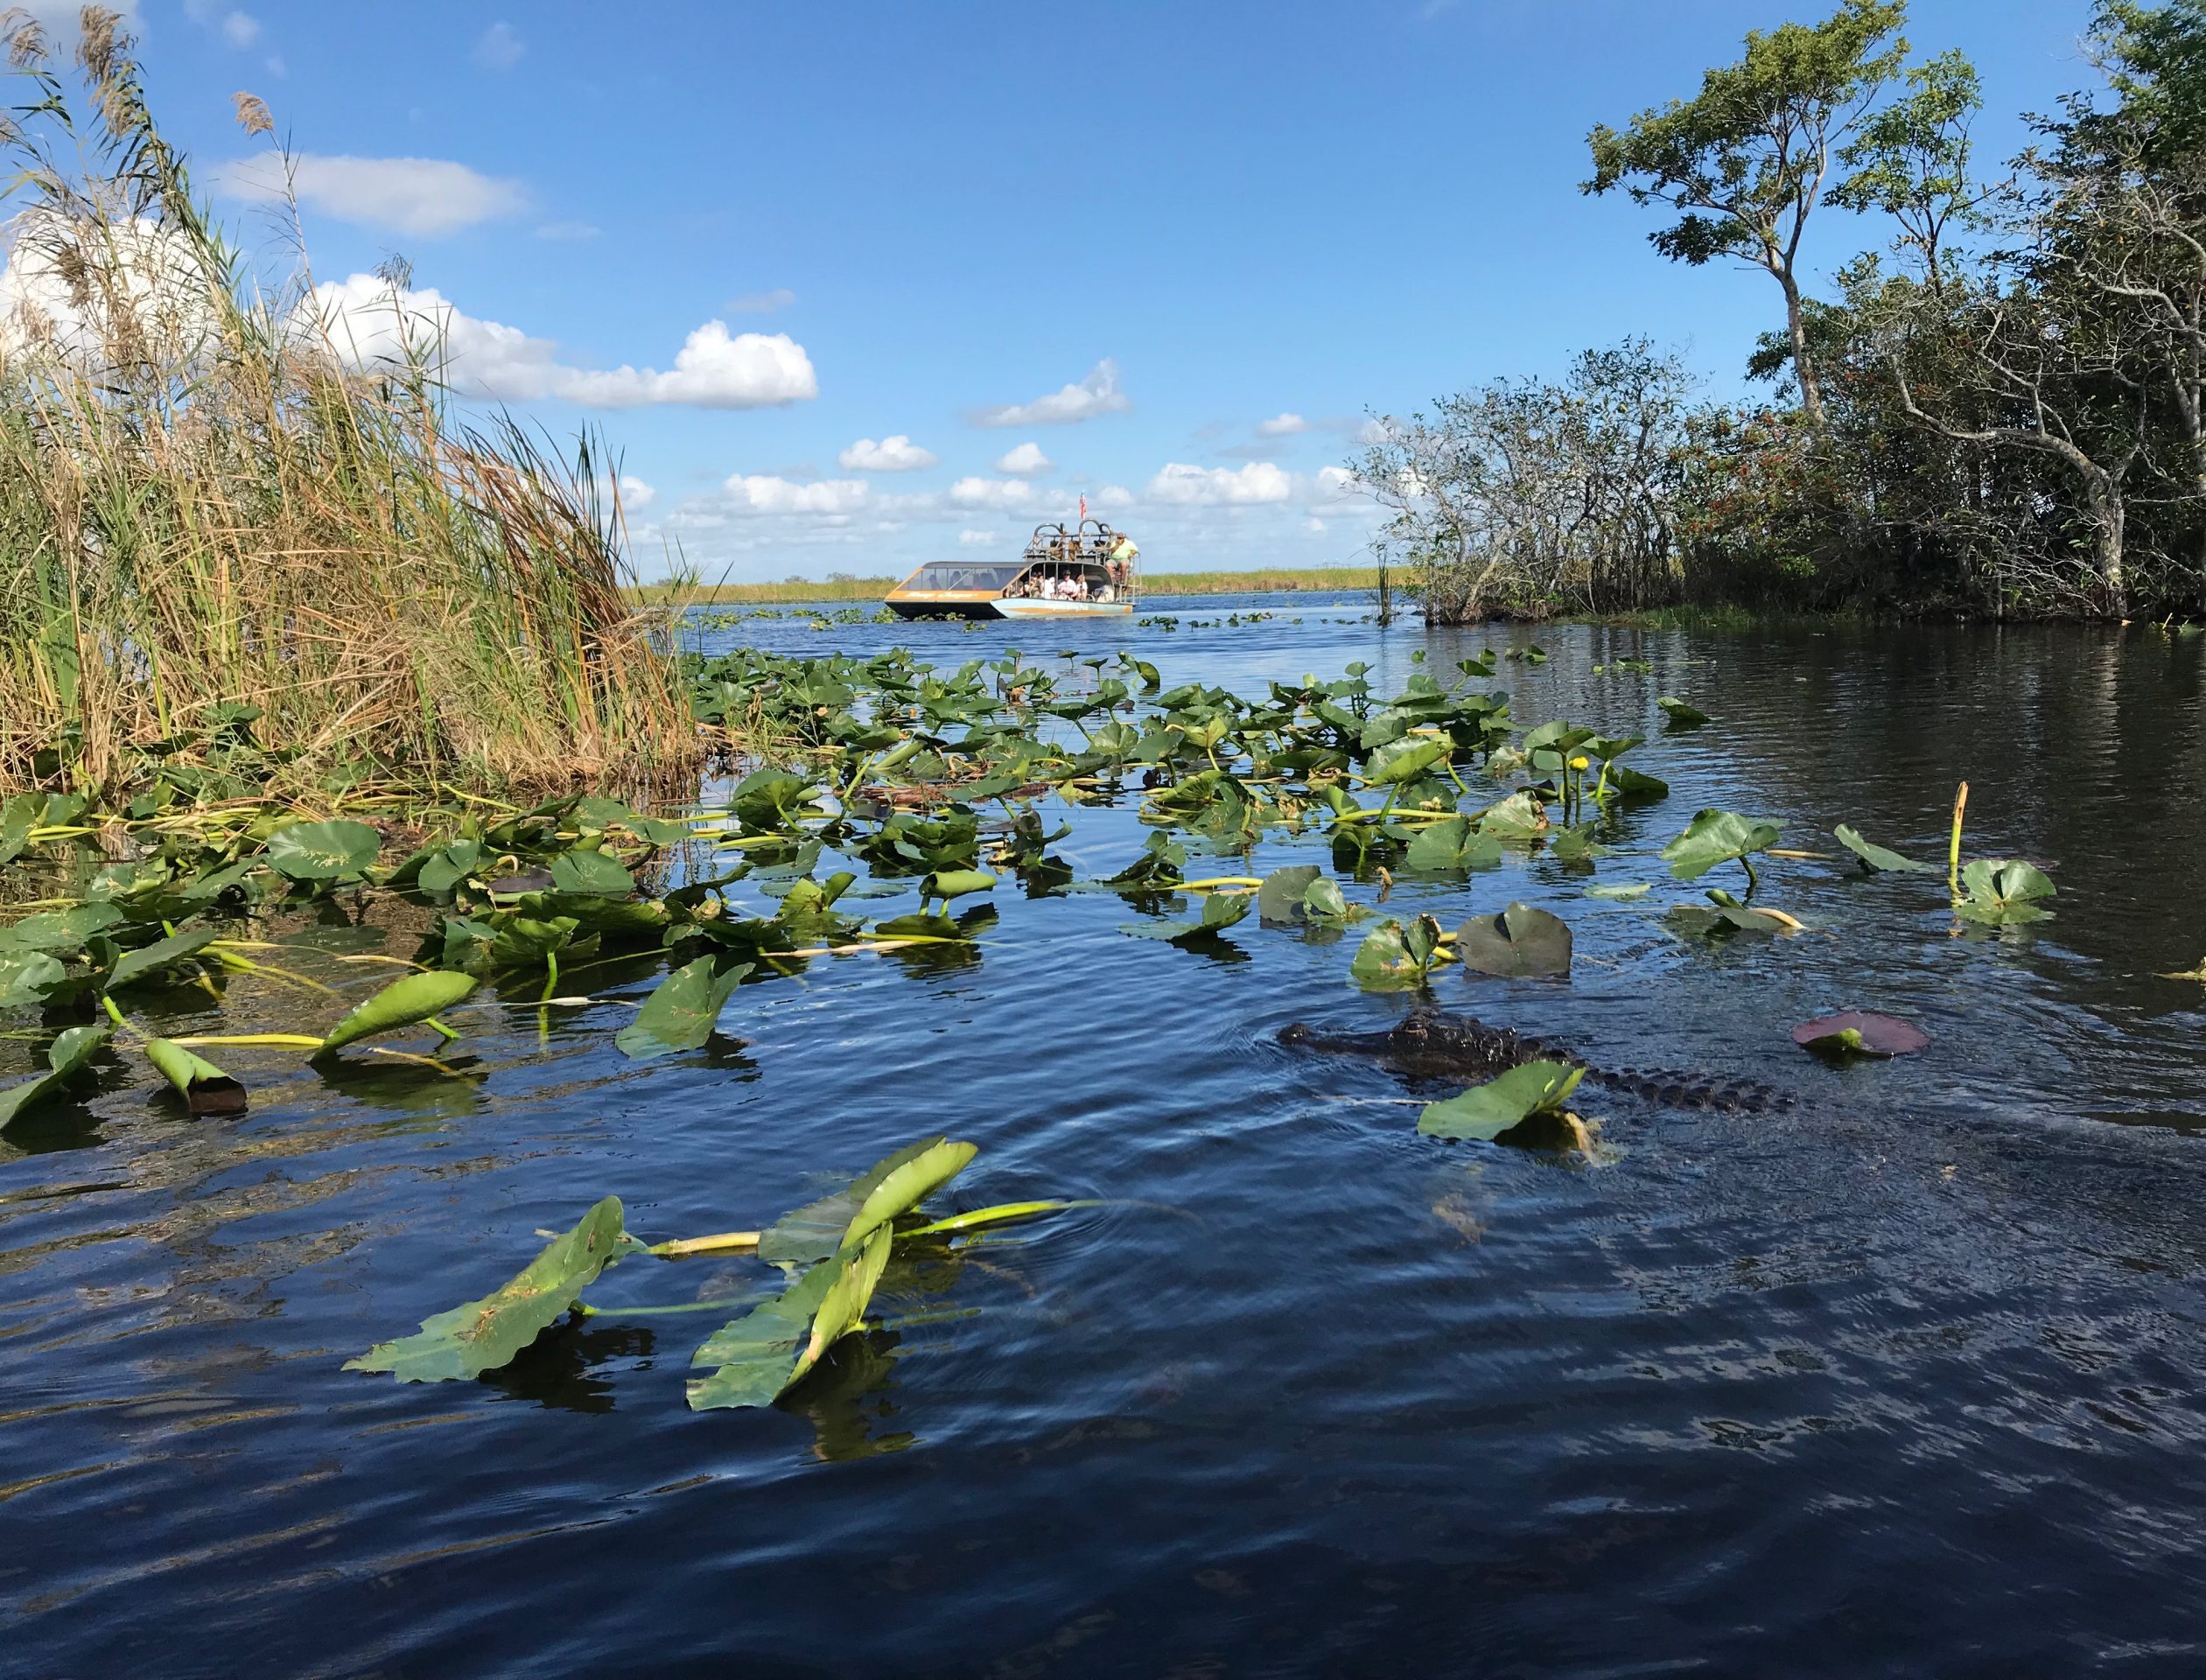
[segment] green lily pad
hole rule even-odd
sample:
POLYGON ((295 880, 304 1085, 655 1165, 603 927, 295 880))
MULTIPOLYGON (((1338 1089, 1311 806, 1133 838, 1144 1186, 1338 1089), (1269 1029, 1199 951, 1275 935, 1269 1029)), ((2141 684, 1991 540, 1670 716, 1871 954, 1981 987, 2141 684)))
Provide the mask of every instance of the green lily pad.
POLYGON ((424 1320, 417 1334, 377 1346, 346 1362, 344 1368, 392 1375, 403 1382, 466 1379, 503 1366, 569 1310, 584 1289, 621 1256, 644 1247, 625 1232, 620 1199, 610 1195, 594 1205, 571 1230, 550 1242, 528 1266, 493 1293, 424 1320))
POLYGON ((1683 729, 1697 728, 1712 721, 1709 715, 1674 696, 1657 696, 1656 704, 1665 714, 1669 723, 1673 728, 1683 729))
POLYGON ((1529 791, 1518 790, 1484 811, 1477 820, 1481 833, 1502 840, 1529 840, 1544 834, 1550 826, 1542 802, 1529 791))
POLYGON ((788 1292, 717 1332, 693 1355, 692 1364, 715 1364, 711 1376, 690 1380, 686 1388, 689 1406, 698 1410, 765 1405, 802 1379, 837 1340, 862 1326, 864 1312, 886 1267, 893 1237, 885 1225, 828 1260, 819 1263, 788 1292))
POLYGON ((147 1040, 143 1047, 147 1057, 183 1100, 193 1116, 241 1113, 249 1107, 245 1088, 240 1082, 187 1048, 165 1039, 147 1040))
POLYGON ((1695 879, 1722 863, 1739 860, 1776 844, 1781 833, 1776 825, 1744 817, 1737 813, 1711 808, 1698 812, 1684 832, 1663 847, 1659 856, 1670 864, 1672 876, 1680 879, 1695 879))
POLYGON ((1499 914, 1467 921, 1457 930, 1455 955, 1467 970, 1509 977, 1532 977, 1565 975, 1570 971, 1573 952, 1573 938, 1567 925, 1551 913, 1520 902, 1511 902, 1499 914))
POLYGON ((473 976, 442 970, 410 974, 391 983, 346 1014, 328 1032, 316 1054, 326 1054, 365 1038, 420 1024, 469 997, 480 983, 473 976))
POLYGON ((1446 737, 1417 736, 1393 742, 1375 751, 1364 767, 1363 779, 1369 785, 1397 785, 1412 780, 1446 757, 1453 744, 1446 737))
POLYGON ((956 1175, 975 1156, 977 1145, 937 1136, 922 1138, 882 1159, 842 1189, 786 1214, 760 1236, 758 1256, 770 1264, 805 1264, 822 1260, 858 1240, 874 1224, 885 1223, 914 1207, 956 1175))
POLYGON ((1586 896, 1603 900, 1629 901, 1644 898, 1651 890, 1651 884, 1641 882, 1591 886, 1585 889, 1586 896))
POLYGON ((2049 918, 2052 913, 2034 901, 2056 895, 2055 886, 2041 871, 2026 861, 2008 859, 1977 860, 1971 863, 1961 872, 1961 886, 1965 897, 1955 913, 1969 921, 1992 926, 2018 925, 2049 918))
POLYGON ((1537 1116, 1559 1113, 1584 1074, 1583 1068, 1551 1061, 1532 1061, 1508 1070, 1493 1080, 1449 1099, 1428 1104, 1420 1114, 1418 1128, 1420 1134, 1463 1140, 1496 1142, 1537 1116))
POLYGON ((269 865, 291 879, 316 881, 345 879, 360 876, 375 863, 382 844, 376 830, 362 822, 341 820, 293 824, 276 830, 268 837, 264 854, 269 865))
POLYGON ((1866 871, 1872 872, 1935 872, 1935 865, 1915 861, 1865 839, 1856 829, 1843 823, 1834 827, 1833 836, 1860 860, 1866 871))
POLYGON ((202 928, 168 936, 143 947, 127 950, 119 956, 105 977, 104 989, 111 991, 150 977, 192 958, 219 937, 218 929, 202 928))
POLYGON ((735 989, 755 966, 748 962, 728 962, 725 957, 710 956, 697 958, 669 974, 646 999, 635 1019, 615 1034, 615 1047, 633 1060, 700 1048, 711 1039, 721 1013, 735 989))
POLYGON ((83 1068, 111 1035, 112 1027, 103 1025, 71 1027, 59 1033, 48 1052, 49 1072, 0 1091, 0 1130, 13 1124, 26 1109, 58 1089, 83 1068))
POLYGON ((1477 830, 1469 817, 1459 814, 1422 828, 1406 848, 1404 862, 1411 869, 1439 871, 1484 868, 1498 865, 1503 858, 1501 844, 1495 837, 1477 830))
POLYGON ((553 889, 558 892, 607 898, 625 898, 635 891, 635 883, 630 872, 614 858, 603 851, 578 850, 564 853, 553 860, 550 872, 553 889))
POLYGON ((1267 874, 1256 897, 1260 920, 1268 923, 1290 924, 1301 919, 1306 892, 1323 875, 1320 866, 1313 864, 1284 866, 1267 874))

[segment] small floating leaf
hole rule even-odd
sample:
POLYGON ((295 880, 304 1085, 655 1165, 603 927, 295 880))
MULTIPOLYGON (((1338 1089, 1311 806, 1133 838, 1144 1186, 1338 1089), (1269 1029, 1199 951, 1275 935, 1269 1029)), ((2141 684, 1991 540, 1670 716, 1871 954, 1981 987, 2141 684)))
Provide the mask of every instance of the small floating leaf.
POLYGON ((1267 874, 1257 895, 1257 907, 1262 922, 1289 924, 1300 920, 1308 891, 1320 878, 1323 872, 1318 864, 1284 866, 1267 874))
POLYGON ((610 1195, 594 1205, 570 1231, 554 1240, 525 1268, 494 1293, 425 1319, 416 1334, 379 1345, 347 1362, 343 1368, 391 1374, 403 1382, 466 1379, 504 1365, 570 1309, 583 1290, 625 1253, 641 1251, 644 1246, 625 1232, 620 1199, 610 1195))
POLYGON ((1421 1114, 1418 1129, 1421 1134, 1458 1139, 1495 1142, 1535 1116, 1558 1112, 1583 1076, 1583 1068, 1543 1060, 1525 1063, 1457 1096, 1426 1105, 1421 1114))
POLYGON ((279 872, 295 880, 333 880, 358 876, 375 862, 380 849, 380 837, 375 829, 354 820, 297 823, 274 831, 266 841, 266 862, 279 872))
POLYGON ((1709 715, 1674 696, 1657 696, 1656 704, 1664 712, 1670 725, 1675 728, 1684 729, 1699 727, 1712 721, 1709 715))
POLYGON ((1372 755, 1363 769, 1363 780, 1370 785, 1397 785, 1413 780, 1446 757, 1453 743, 1443 737, 1418 736, 1407 738, 1379 748, 1372 755))
POLYGON ((381 990, 341 1018, 324 1039, 317 1054, 326 1054, 368 1037, 422 1023, 469 997, 480 984, 474 976, 443 970, 406 975, 381 990))
POLYGON ((627 1056, 638 1060, 702 1047, 709 1040, 731 995, 755 965, 747 962, 729 963, 722 957, 710 956, 696 959, 668 975, 645 1000, 635 1019, 615 1034, 615 1046, 627 1056))
POLYGON ((240 1082, 187 1048, 165 1039, 147 1040, 143 1047, 148 1058, 186 1102, 190 1113, 196 1116, 244 1112, 248 1106, 246 1089, 240 1082))
POLYGON ((1500 843, 1490 835, 1476 831, 1470 818, 1459 814, 1424 827, 1410 843, 1404 855, 1404 863, 1412 869, 1438 871, 1490 867, 1499 864, 1503 855, 1500 843))
POLYGON ((1545 832, 1550 826, 1542 803, 1529 791, 1519 790, 1489 808, 1479 816, 1478 826, 1481 833, 1504 840, 1533 838, 1545 832))
POLYGON ((1985 925, 2016 925, 2048 918, 2053 913, 2033 901, 2056 895, 2056 888, 2042 872, 2024 860, 1979 860, 1970 863, 1962 872, 1961 884, 1966 897, 1955 909, 1963 919, 1985 925))
POLYGON ((1669 783, 1626 764, 1614 764, 1608 766, 1607 776, 1608 790, 1628 801, 1656 800, 1667 797, 1670 792, 1669 783))
POLYGON ((1455 953, 1467 970, 1501 976, 1526 977, 1565 975, 1571 967, 1574 945, 1569 926, 1550 913, 1520 902, 1512 902, 1496 915, 1466 921, 1457 931, 1455 953))
POLYGON ((564 853, 553 860, 550 872, 551 886, 555 891, 588 896, 625 898, 636 890, 634 878, 618 859, 603 851, 578 850, 564 853))
POLYGON ((873 1230, 862 1242, 816 1264, 788 1291, 714 1334, 693 1355, 692 1365, 716 1364, 714 1373, 687 1383, 687 1402, 693 1410, 767 1405, 804 1376, 834 1342, 858 1326, 887 1261, 892 1235, 885 1226, 873 1230))
POLYGON ((59 1033, 48 1052, 49 1073, 0 1090, 0 1130, 12 1124, 27 1108, 65 1084, 110 1037, 112 1027, 102 1025, 70 1027, 59 1033))
POLYGON ((1592 886, 1585 889, 1586 895, 1593 898, 1614 900, 1634 900, 1645 897, 1651 889, 1651 884, 1641 882, 1592 886))
POLYGON ((807 1264, 825 1258, 871 1228, 866 1220, 879 1223, 909 1209, 956 1174, 973 1157, 977 1146, 937 1135, 920 1139, 878 1162, 841 1190, 786 1214, 761 1234, 757 1249, 760 1258, 774 1264, 807 1264))
POLYGON ((998 876, 987 871, 977 869, 937 870, 926 877, 921 885, 922 900, 947 900, 956 897, 992 889, 998 883, 998 876))
POLYGON ((1693 880, 1724 862, 1739 860, 1774 844, 1781 836, 1777 825, 1754 820, 1728 810, 1705 808, 1695 815, 1685 831, 1663 848, 1660 857, 1670 864, 1672 875, 1678 879, 1693 880))
POLYGON ((1865 1012, 1846 1012, 1796 1025, 1790 1032, 1795 1042, 1817 1054, 1842 1055, 1852 1054, 1886 1058, 1918 1052, 1930 1044, 1930 1035, 1911 1023, 1888 1015, 1865 1012))
POLYGON ((1397 920, 1389 919, 1372 929, 1361 942, 1349 967, 1352 979, 1366 990, 1397 990, 1422 984, 1425 971, 1408 947, 1404 927, 1397 920))
POLYGON ((1935 872, 1935 865, 1916 861, 1868 841, 1850 825, 1838 824, 1833 830, 1834 836, 1846 848, 1859 858, 1866 870, 1872 872, 1935 872))

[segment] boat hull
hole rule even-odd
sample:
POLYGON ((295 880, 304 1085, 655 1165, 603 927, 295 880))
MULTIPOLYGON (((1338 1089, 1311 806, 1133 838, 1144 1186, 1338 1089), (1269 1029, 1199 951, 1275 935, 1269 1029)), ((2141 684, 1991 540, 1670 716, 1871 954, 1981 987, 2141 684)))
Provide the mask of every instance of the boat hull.
POLYGON ((892 594, 884 604, 899 617, 909 620, 924 618, 1047 620, 1124 617, 1132 612, 1131 602, 1082 602, 1024 598, 1000 598, 900 597, 892 594))

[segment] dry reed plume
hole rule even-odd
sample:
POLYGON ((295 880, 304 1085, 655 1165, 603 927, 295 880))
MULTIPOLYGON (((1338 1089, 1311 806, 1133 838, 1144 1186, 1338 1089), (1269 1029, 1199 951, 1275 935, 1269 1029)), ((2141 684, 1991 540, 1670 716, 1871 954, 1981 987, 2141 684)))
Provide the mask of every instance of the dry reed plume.
MULTIPOLYGON (((445 400, 434 334, 403 330, 403 354, 363 370, 314 307, 304 259, 284 284, 264 292, 194 204, 183 164, 155 129, 128 39, 112 13, 88 7, 77 59, 82 107, 53 68, 38 24, 15 11, 0 19, 0 36, 31 94, 0 130, 18 179, 8 272, 0 278, 0 788, 63 782, 118 794, 165 752, 188 760, 209 732, 258 706, 254 732, 295 792, 328 778, 530 788, 687 773, 698 750, 658 613, 635 610, 613 477, 585 437, 571 462, 556 459, 509 420, 458 424, 445 400)), ((272 127, 259 100, 238 95, 238 119, 249 134, 272 127)))

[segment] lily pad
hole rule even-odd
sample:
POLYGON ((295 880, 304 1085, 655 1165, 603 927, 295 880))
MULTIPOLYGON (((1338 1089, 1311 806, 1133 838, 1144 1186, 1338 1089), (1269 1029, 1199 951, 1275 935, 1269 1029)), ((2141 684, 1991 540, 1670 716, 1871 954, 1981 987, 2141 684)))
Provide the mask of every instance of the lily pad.
POLYGON ((1688 729, 1699 727, 1712 721, 1708 714, 1674 696, 1657 696, 1656 704, 1665 714, 1669 723, 1674 729, 1688 729))
POLYGON ((857 1241, 875 1225, 886 1223, 913 1208, 961 1172, 977 1153, 977 1145, 937 1136, 922 1138, 882 1159, 841 1190, 786 1214, 761 1234, 757 1250, 761 1260, 781 1265, 804 1264, 821 1260, 857 1241))
POLYGON ((1883 1058, 1917 1053, 1931 1042, 1929 1033, 1911 1023, 1888 1015, 1866 1012, 1846 1012, 1796 1025, 1790 1032, 1795 1042, 1814 1053, 1833 1056, 1857 1054, 1883 1058))
POLYGON ((1217 934, 1244 919, 1257 902, 1257 895, 1244 892, 1232 893, 1213 892, 1204 896, 1199 920, 1173 920, 1122 924, 1118 931, 1129 935, 1176 943, 1193 938, 1217 934))
POLYGON ((1667 797, 1670 792, 1669 784, 1661 779, 1625 764, 1613 764, 1607 767, 1607 792, 1628 802, 1659 800, 1667 797))
POLYGON ((1853 827, 1841 823, 1833 829, 1834 836, 1860 860, 1866 871, 1872 872, 1935 872, 1935 865, 1915 861, 1865 839, 1853 827))
POLYGON ((340 819, 327 822, 297 823, 275 830, 266 841, 265 854, 268 864, 291 879, 317 881, 345 879, 359 876, 373 864, 380 850, 381 839, 375 830, 359 822, 340 819))
POLYGON ((1961 886, 1966 898, 1956 908, 1956 914, 1969 921, 1992 926, 2018 925, 2048 918, 2053 913, 2034 901, 2056 895, 2057 889, 2041 870, 2024 860, 1978 860, 1970 863, 1961 872, 1961 886))
POLYGON ((1743 861, 1749 855, 1775 844, 1781 836, 1777 825, 1747 818, 1735 812, 1705 808, 1693 817, 1684 832, 1663 847, 1660 855, 1670 866, 1673 878, 1693 880, 1726 861, 1743 861))
POLYGON ((1413 780, 1446 757, 1453 743, 1445 737, 1418 736, 1407 738, 1381 747, 1371 755, 1363 770, 1363 780, 1370 785, 1398 785, 1413 780))
POLYGON ((469 997, 480 984, 473 976, 444 970, 431 970, 405 976, 386 986, 345 1015, 328 1032, 316 1054, 323 1055, 368 1037, 420 1024, 469 997))
POLYGON ((1525 1063, 1454 1097, 1426 1105, 1419 1117, 1420 1134, 1463 1140, 1497 1142, 1537 1116, 1559 1113, 1583 1076, 1584 1068, 1568 1064, 1544 1060, 1525 1063))
MULTIPOLYGON (((1372 929, 1361 942, 1350 967, 1351 978, 1363 989, 1376 990, 1400 990, 1423 984, 1430 959, 1430 946, 1421 960, 1417 947, 1426 942, 1413 928, 1390 918, 1372 929)), ((1430 921, 1431 918, 1418 918, 1419 922, 1430 921)))
POLYGON ((598 897, 625 898, 635 891, 634 878, 618 859, 603 851, 578 850, 562 854, 552 861, 550 872, 553 891, 598 897))
POLYGON ((1529 977, 1567 975, 1572 963, 1573 939, 1567 924, 1549 912, 1514 901, 1496 914, 1467 921, 1458 929, 1454 950, 1467 970, 1500 976, 1529 977))
POLYGON ((693 1354, 692 1365, 715 1364, 711 1376, 690 1380, 686 1390, 690 1408, 698 1410, 766 1405, 803 1378, 833 1343, 861 1325, 865 1311, 886 1267, 892 1242, 890 1229, 881 1226, 852 1246, 816 1264, 788 1291, 718 1331, 693 1354))
POLYGON ((1651 883, 1637 882, 1592 886, 1585 889, 1586 896, 1604 900, 1628 901, 1644 898, 1651 890, 1651 883))
POLYGON ((1550 827, 1542 802, 1528 791, 1518 790, 1482 812, 1477 821, 1481 833, 1502 840, 1528 840, 1544 834, 1550 827))
POLYGON ((1411 869, 1441 871, 1492 867, 1500 864, 1503 855, 1499 841, 1475 830, 1471 818, 1459 814, 1423 828, 1407 846, 1404 861, 1411 869))
POLYGON ((525 1268, 494 1292, 424 1320, 417 1334, 377 1346, 346 1363, 344 1368, 392 1375, 403 1382, 466 1379, 504 1365, 570 1309, 580 1294, 611 1264, 645 1247, 626 1233, 620 1199, 610 1195, 594 1205, 570 1231, 554 1240, 525 1268))
POLYGON ((49 1072, 0 1091, 0 1130, 13 1124, 27 1108, 61 1087, 83 1067, 111 1035, 112 1027, 103 1025, 71 1027, 59 1033, 48 1052, 49 1072))
POLYGON ((1287 924, 1300 920, 1307 891, 1323 875, 1320 866, 1314 864, 1284 866, 1267 874, 1257 895, 1257 907, 1262 922, 1287 924))
POLYGON ((105 978, 104 988, 110 991, 147 978, 194 956, 218 937, 218 929, 202 928, 168 936, 143 947, 125 951, 116 960, 105 978))
POLYGON ((158 1038, 147 1040, 144 1046, 144 1054, 186 1103, 192 1116, 242 1113, 248 1108, 247 1092, 242 1083, 185 1046, 158 1038))
POLYGON ((635 1019, 615 1034, 615 1046, 632 1060, 647 1060, 661 1055, 699 1048, 708 1041, 731 995, 755 965, 748 962, 727 962, 724 957, 706 956, 696 959, 668 975, 644 1002, 635 1019))

